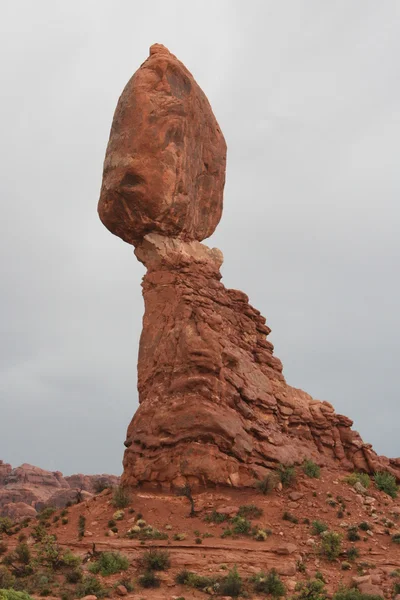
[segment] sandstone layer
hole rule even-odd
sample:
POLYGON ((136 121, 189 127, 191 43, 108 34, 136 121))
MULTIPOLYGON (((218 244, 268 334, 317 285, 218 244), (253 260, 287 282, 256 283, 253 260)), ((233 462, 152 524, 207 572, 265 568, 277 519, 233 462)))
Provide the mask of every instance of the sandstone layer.
POLYGON ((244 293, 225 288, 221 282, 222 253, 199 243, 213 232, 221 217, 226 155, 225 141, 207 100, 189 72, 166 48, 157 44, 150 49, 150 56, 127 84, 116 109, 105 160, 99 211, 101 220, 112 232, 136 247, 136 257, 148 268, 143 283, 145 310, 139 351, 138 374, 139 407, 128 429, 122 482, 130 486, 144 484, 169 489, 189 483, 194 487, 214 485, 251 486, 279 464, 297 464, 308 458, 320 464, 372 472, 383 468, 400 478, 400 460, 380 457, 351 428, 352 420, 336 413, 330 403, 315 400, 304 392, 288 386, 282 373, 282 365, 267 338, 270 331, 259 311, 252 307, 244 293))
POLYGON ((139 352, 138 373, 139 407, 128 429, 124 462, 123 482, 129 485, 152 484, 168 489, 189 482, 195 487, 216 484, 236 486, 251 486, 279 464, 299 464, 307 457, 322 465, 369 472, 384 469, 400 477, 400 461, 377 456, 369 444, 364 443, 357 432, 351 429, 352 421, 344 415, 336 414, 331 404, 315 400, 305 392, 288 386, 283 376, 281 362, 273 353, 273 346, 267 339, 270 331, 259 311, 252 307, 244 293, 224 287, 220 280, 221 252, 196 242, 188 243, 150 233, 136 249, 136 256, 148 267, 143 282, 145 309, 139 352))

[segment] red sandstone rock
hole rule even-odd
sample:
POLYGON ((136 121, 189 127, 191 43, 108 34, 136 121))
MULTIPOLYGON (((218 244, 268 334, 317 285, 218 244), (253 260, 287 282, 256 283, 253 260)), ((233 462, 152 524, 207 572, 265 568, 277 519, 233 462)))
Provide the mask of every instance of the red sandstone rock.
POLYGON ((315 400, 303 391, 290 387, 283 378, 281 361, 273 354, 273 345, 267 340, 270 330, 260 312, 251 306, 244 292, 224 288, 221 281, 222 252, 198 243, 214 230, 221 216, 225 158, 225 142, 207 101, 185 67, 161 45, 152 46, 150 57, 128 83, 117 106, 106 156, 99 212, 102 221, 112 232, 136 246, 135 255, 148 268, 142 284, 145 308, 139 351, 138 373, 139 407, 128 429, 122 482, 129 486, 143 484, 165 488, 217 484, 233 486, 251 486, 279 464, 298 464, 308 457, 321 465, 372 472, 384 469, 400 477, 400 462, 376 456, 369 444, 364 444, 349 418, 336 414, 331 404, 315 400))
POLYGON ((203 240, 212 234, 221 217, 226 158, 226 144, 208 101, 190 73, 181 62, 162 45, 156 44, 150 48, 150 55, 127 84, 118 103, 111 130, 104 166, 103 182, 99 204, 99 214, 102 221, 109 230, 129 243, 138 244, 148 232, 156 232, 189 240, 203 240))
POLYGON ((81 474, 64 477, 59 471, 51 472, 26 463, 14 469, 0 460, 0 515, 5 515, 17 519, 35 515, 39 509, 40 510, 49 505, 61 508, 69 501, 75 501, 79 491, 83 500, 90 498, 96 491, 96 483, 101 482, 108 485, 119 485, 119 477, 104 474, 86 476, 81 474))

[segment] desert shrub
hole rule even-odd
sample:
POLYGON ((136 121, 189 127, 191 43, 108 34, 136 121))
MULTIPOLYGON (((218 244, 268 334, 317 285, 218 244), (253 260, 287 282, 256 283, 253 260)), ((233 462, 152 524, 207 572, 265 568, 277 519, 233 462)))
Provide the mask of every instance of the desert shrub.
POLYGON ((124 519, 125 514, 123 510, 122 509, 118 509, 113 515, 113 519, 116 521, 119 521, 124 519))
POLYGON ((66 571, 65 576, 65 578, 67 582, 72 584, 76 584, 82 581, 83 576, 83 572, 80 568, 77 568, 66 571))
POLYGON ((115 526, 116 524, 115 520, 113 519, 112 519, 108 521, 108 527, 111 528, 115 526))
POLYGON ((237 516, 249 519, 257 519, 261 517, 263 513, 263 510, 253 504, 249 504, 251 505, 241 505, 237 514, 237 516))
POLYGON ((184 533, 175 533, 173 536, 173 540, 176 541, 182 541, 186 539, 186 534, 184 533))
POLYGON ((252 526, 251 527, 251 522, 245 518, 238 516, 236 516, 231 520, 233 533, 238 534, 247 535, 250 533, 252 526))
POLYGON ((358 548, 354 547, 350 548, 349 547, 346 551, 346 556, 349 561, 353 561, 357 558, 359 557, 359 552, 358 548))
POLYGON ((368 489, 370 485, 371 481, 369 476, 367 473, 355 472, 345 478, 346 482, 353 486, 358 482, 365 488, 368 489))
POLYGON ((396 596, 400 594, 400 584, 399 582, 395 582, 393 586, 393 592, 394 596, 396 596))
POLYGON ((284 487, 289 487, 294 483, 296 478, 296 474, 294 466, 289 466, 281 464, 277 467, 277 473, 281 482, 284 487))
POLYGON ((0 533, 5 533, 8 535, 12 534, 11 533, 11 529, 13 528, 14 524, 12 520, 10 518, 6 517, 0 517, 0 533))
POLYGON ((147 588, 156 588, 160 586, 160 579, 155 575, 154 571, 150 570, 151 571, 146 571, 144 574, 139 577, 139 583, 142 587, 147 588))
POLYGON ((168 551, 164 550, 150 549, 144 553, 141 562, 145 567, 147 571, 162 571, 167 570, 170 566, 170 559, 168 551))
POLYGON ((52 515, 56 512, 56 509, 53 507, 48 507, 44 509, 37 515, 38 520, 41 521, 45 521, 49 520, 52 515))
POLYGON ((56 570, 64 566, 73 567, 80 565, 80 558, 72 553, 69 549, 63 551, 57 542, 54 536, 49 535, 41 540, 37 547, 36 561, 39 565, 44 566, 52 570, 56 570))
POLYGON ((168 539, 168 534, 161 532, 157 529, 149 525, 147 525, 142 528, 138 525, 136 525, 127 531, 126 536, 130 539, 151 540, 151 539, 156 540, 163 540, 168 539))
POLYGON ((0 589, 8 589, 13 587, 15 580, 15 578, 5 565, 0 565, 0 589))
POLYGON ((110 488, 110 485, 106 478, 101 478, 97 479, 96 479, 93 486, 95 494, 99 494, 106 489, 110 488))
POLYGON ((225 538, 230 537, 234 534, 233 533, 232 529, 228 528, 224 529, 221 535, 221 538, 225 538))
POLYGON ((330 561, 335 560, 340 555, 341 551, 341 546, 342 536, 338 533, 332 531, 330 532, 326 531, 321 536, 320 553, 330 561))
POLYGON ((218 580, 214 577, 210 577, 198 575, 197 574, 186 569, 182 569, 176 576, 175 579, 176 583, 183 585, 187 585, 194 588, 201 590, 208 588, 213 588, 218 580))
POLYGON ((341 565, 341 569, 345 571, 350 570, 351 568, 351 563, 347 561, 342 561, 341 565))
POLYGON ((238 597, 242 590, 242 580, 235 566, 219 583, 218 592, 220 595, 234 597, 238 597))
POLYGON ((313 478, 319 478, 320 476, 320 472, 321 470, 319 466, 310 459, 305 459, 302 465, 302 468, 304 472, 308 477, 313 478))
POLYGON ((255 486, 262 494, 266 495, 272 492, 276 487, 280 479, 276 472, 271 472, 261 480, 256 482, 255 486))
POLYGON ((130 496, 126 489, 121 486, 117 486, 119 487, 116 487, 113 494, 112 503, 115 508, 121 509, 125 508, 130 504, 131 500, 130 496))
POLYGON ((396 482, 396 478, 388 472, 382 471, 374 473, 374 479, 376 487, 380 490, 386 493, 393 498, 397 498, 398 488, 396 482))
POLYGON ((95 562, 90 564, 88 568, 90 572, 96 574, 100 574, 105 577, 119 572, 128 569, 129 565, 129 561, 126 556, 118 552, 110 552, 106 551, 106 552, 101 553, 99 557, 95 562))
POLYGON ((368 522, 364 521, 360 523, 359 522, 358 528, 363 531, 367 531, 372 529, 368 522))
POLYGON ((297 517, 296 517, 289 512, 287 511, 286 510, 283 514, 282 519, 293 523, 296 524, 299 522, 297 517))
POLYGON ((0 589, 0 600, 33 600, 29 594, 23 591, 18 591, 11 589, 0 589))
POLYGON ((324 581, 316 577, 315 579, 297 583, 295 589, 295 593, 292 597, 292 600, 327 600, 327 595, 324 583, 324 581))
POLYGON ((102 584, 98 578, 92 575, 86 575, 83 579, 78 585, 76 589, 76 593, 79 598, 89 595, 94 595, 98 597, 96 598, 101 598, 107 595, 107 590, 102 584))
POLYGON ((253 534, 253 538, 257 541, 263 541, 267 540, 269 535, 272 533, 271 530, 257 529, 253 534))
POLYGON ((5 554, 7 551, 8 547, 6 543, 4 541, 0 540, 0 555, 5 554))
POLYGON ((62 525, 64 525, 68 524, 69 521, 67 517, 63 517, 61 520, 62 525))
POLYGON ((215 510, 213 510, 211 514, 206 515, 205 519, 203 519, 207 522, 210 522, 218 524, 222 523, 227 520, 228 520, 228 516, 225 514, 220 513, 215 510))
POLYGON ((78 537, 80 541, 84 536, 85 535, 86 519, 84 515, 80 515, 78 521, 78 537))
POLYGON ((400 544, 400 533, 394 533, 396 534, 392 535, 392 541, 397 544, 400 544))
POLYGON ((31 559, 31 553, 29 547, 26 543, 20 543, 16 546, 15 551, 14 551, 18 561, 25 565, 28 565, 31 559))
POLYGON ((318 520, 314 520, 311 524, 311 531, 312 535, 319 535, 324 532, 328 530, 328 525, 318 520))
POLYGON ((275 569, 273 569, 267 574, 262 571, 252 576, 250 580, 253 585, 254 591, 258 592, 272 595, 274 597, 280 597, 285 595, 285 587, 275 569))
POLYGON ((348 540, 353 542, 358 541, 361 539, 359 534, 357 526, 350 526, 348 529, 347 534, 347 538, 348 540))
POLYGON ((333 600, 383 600, 383 597, 379 595, 375 595, 365 594, 361 593, 358 589, 354 588, 349 588, 341 587, 333 596, 333 600))

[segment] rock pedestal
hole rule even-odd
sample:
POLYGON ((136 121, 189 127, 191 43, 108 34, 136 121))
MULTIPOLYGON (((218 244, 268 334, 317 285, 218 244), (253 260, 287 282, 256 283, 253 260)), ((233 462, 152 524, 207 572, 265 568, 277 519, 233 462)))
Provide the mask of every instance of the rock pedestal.
POLYGON ((150 49, 150 56, 127 84, 116 109, 105 160, 99 214, 106 227, 136 248, 135 255, 148 269, 143 281, 145 308, 139 353, 138 372, 139 407, 128 429, 122 482, 127 485, 149 485, 169 489, 189 483, 194 487, 212 485, 251 486, 279 464, 298 464, 308 457, 321 465, 326 464, 371 472, 382 468, 400 476, 400 461, 378 457, 351 427, 352 420, 336 413, 330 404, 312 399, 309 395, 286 384, 279 359, 274 356, 272 344, 266 339, 270 330, 260 312, 250 305, 245 293, 225 288, 221 282, 222 252, 199 243, 213 232, 221 218, 226 156, 225 141, 207 99, 187 69, 164 46, 156 45, 150 49))

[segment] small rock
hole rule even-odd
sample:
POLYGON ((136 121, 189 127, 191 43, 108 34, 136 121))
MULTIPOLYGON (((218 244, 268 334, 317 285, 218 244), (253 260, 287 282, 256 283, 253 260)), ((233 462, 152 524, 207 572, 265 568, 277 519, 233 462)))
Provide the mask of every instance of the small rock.
POLYGON ((129 593, 128 592, 127 588, 123 585, 118 585, 115 589, 117 594, 120 596, 125 596, 129 593))
POLYGON ((359 585, 368 582, 369 584, 371 580, 371 576, 369 575, 365 575, 363 576, 353 576, 352 579, 352 583, 357 586, 359 585))
POLYGON ((82 600, 97 600, 97 596, 93 595, 87 595, 82 598, 82 600))
POLYGON ((304 497, 304 494, 300 492, 293 491, 288 495, 289 499, 295 502, 296 502, 304 497))
POLYGON ((374 503, 375 503, 376 499, 370 496, 366 496, 368 497, 365 497, 364 502, 366 505, 370 505, 374 503))
POLYGON ((233 516, 237 514, 239 510, 239 507, 235 506, 224 506, 217 509, 217 511, 218 513, 229 516, 233 516))
POLYGON ((361 593, 364 594, 384 597, 382 590, 379 587, 368 582, 366 582, 359 585, 358 588, 361 593))
POLYGON ((276 554, 283 555, 288 555, 292 554, 298 550, 297 546, 296 545, 291 543, 287 543, 287 544, 282 545, 272 549, 276 554))

